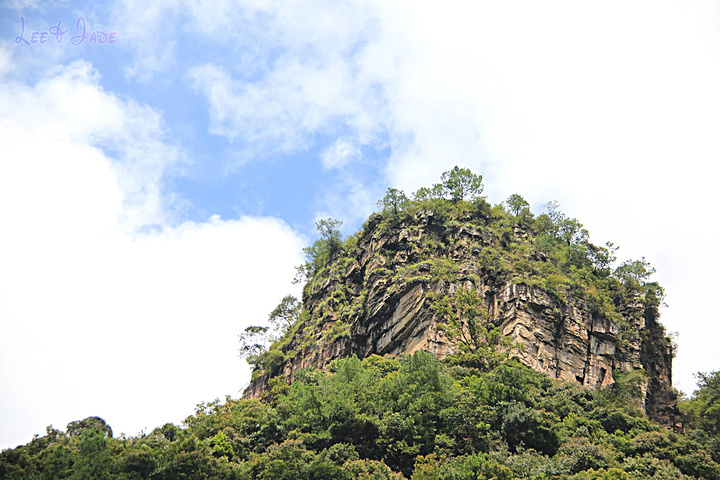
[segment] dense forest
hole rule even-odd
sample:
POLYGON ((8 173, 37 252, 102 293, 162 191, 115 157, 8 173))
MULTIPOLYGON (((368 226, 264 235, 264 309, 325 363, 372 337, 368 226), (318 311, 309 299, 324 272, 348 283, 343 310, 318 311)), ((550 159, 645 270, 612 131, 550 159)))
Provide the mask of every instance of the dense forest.
MULTIPOLYGON (((0 479, 447 479, 720 479, 720 372, 698 373, 698 391, 677 403, 678 417, 670 426, 651 421, 643 410, 649 373, 641 369, 613 372, 613 386, 589 389, 574 382, 562 382, 527 367, 515 356, 517 349, 502 337, 470 290, 433 299, 432 310, 443 315, 445 335, 457 340, 458 350, 442 359, 423 351, 391 357, 371 355, 361 360, 355 356, 333 360, 323 369, 312 367, 296 372, 291 384, 278 372, 322 328, 330 339, 342 339, 350 330, 330 312, 356 310, 352 298, 340 295, 310 310, 303 305, 321 285, 329 285, 337 271, 344 270, 368 224, 356 234, 342 240, 336 220, 319 221, 320 238, 306 250, 307 262, 297 269, 305 288, 304 303, 287 296, 270 315, 268 324, 248 328, 241 336, 241 354, 254 368, 253 378, 269 377, 261 399, 228 399, 202 404, 179 426, 168 424, 134 437, 115 437, 110 426, 98 416, 69 423, 64 432, 51 427, 25 445, 0 452, 0 479)), ((481 217, 495 247, 478 246, 475 255, 485 274, 542 289, 561 303, 580 295, 587 300, 594 312, 618 323, 620 348, 641 336, 618 308, 627 298, 641 298, 650 318, 656 321, 663 301, 663 288, 650 279, 654 271, 645 259, 626 261, 615 267, 615 246, 595 247, 580 222, 561 213, 558 203, 549 202, 546 214, 532 215, 528 203, 517 193, 494 207, 482 195, 482 177, 458 167, 444 174, 440 183, 409 196, 389 188, 374 219, 376 229, 391 231, 419 212, 432 211, 436 221, 449 225, 481 217)), ((450 262, 437 261, 420 270, 414 263, 386 273, 400 281, 443 281, 459 274, 450 262)))
POLYGON ((720 374, 702 375, 699 391, 684 406, 687 416, 685 432, 676 432, 648 420, 640 408, 642 374, 620 375, 612 388, 594 391, 572 383, 559 383, 510 359, 487 371, 443 363, 430 354, 421 351, 403 358, 388 359, 376 356, 361 361, 354 357, 335 361, 326 373, 312 368, 265 401, 239 399, 203 404, 179 427, 169 423, 141 436, 113 438, 111 428, 96 416, 69 424, 65 433, 49 427, 46 435, 0 455, 0 478, 7 479, 378 479, 533 479, 556 478, 579 479, 647 479, 720 478, 720 374))

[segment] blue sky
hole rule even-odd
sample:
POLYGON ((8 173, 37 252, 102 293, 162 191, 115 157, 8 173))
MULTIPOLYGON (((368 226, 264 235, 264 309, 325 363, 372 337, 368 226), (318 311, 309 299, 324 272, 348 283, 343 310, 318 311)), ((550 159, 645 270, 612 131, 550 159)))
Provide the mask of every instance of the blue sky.
POLYGON ((410 192, 438 181, 440 174, 458 164, 482 173, 489 201, 499 203, 512 193, 521 193, 539 213, 546 201, 557 199, 566 213, 583 221, 595 243, 616 242, 621 259, 645 257, 658 269, 657 278, 669 292, 663 322, 680 336, 674 379, 678 389, 693 391, 693 372, 720 369, 714 342, 720 332, 714 301, 720 262, 711 250, 718 235, 715 175, 720 154, 720 4, 716 2, 609 2, 601 6, 569 2, 461 2, 440 6, 431 2, 231 1, 82 2, 11 0, 0 7, 0 293, 0 449, 23 443, 50 424, 62 429, 70 421, 93 415, 104 417, 115 431, 133 435, 169 421, 179 423, 199 402, 237 395, 250 378, 248 368, 237 356, 237 333, 262 320, 284 295, 299 291, 290 281, 320 217, 342 219, 345 234, 356 230, 389 185, 410 192), (61 22, 68 35, 30 46, 17 41, 25 18, 24 40, 61 22), (84 17, 88 36, 79 46, 70 43, 79 17, 84 17), (116 33, 114 44, 90 44, 90 33, 116 33))

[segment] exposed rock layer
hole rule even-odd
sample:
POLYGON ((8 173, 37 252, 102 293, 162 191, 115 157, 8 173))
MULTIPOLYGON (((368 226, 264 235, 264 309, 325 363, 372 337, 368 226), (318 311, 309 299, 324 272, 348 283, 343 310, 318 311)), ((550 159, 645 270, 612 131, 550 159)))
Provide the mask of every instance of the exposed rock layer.
MULTIPOLYGON (((456 347, 439 327, 441 320, 430 307, 432 296, 451 295, 460 288, 475 289, 482 297, 492 322, 508 337, 525 346, 516 354, 525 365, 557 379, 576 382, 589 387, 608 386, 614 384, 613 371, 629 372, 641 368, 647 372, 645 407, 650 417, 663 423, 673 423, 674 398, 671 392, 671 345, 662 328, 647 311, 642 296, 615 308, 636 334, 621 340, 619 326, 601 315, 593 314, 583 298, 571 295, 561 301, 540 289, 505 278, 498 278, 487 264, 478 260, 485 247, 502 248, 502 241, 482 227, 483 218, 449 226, 434 221, 432 212, 422 211, 410 222, 380 229, 381 216, 375 215, 369 219, 350 260, 342 264, 336 261, 326 276, 306 287, 303 300, 308 317, 288 344, 283 347, 287 360, 273 373, 292 380, 297 370, 313 366, 324 369, 332 360, 356 354, 360 359, 372 354, 385 355, 405 354, 422 349, 443 357, 453 353, 456 347), (453 275, 442 275, 443 270, 451 270, 453 275)), ((254 380, 245 392, 246 397, 261 397, 271 375, 266 374, 254 380)), ((531 242, 530 233, 516 227, 511 241, 531 242)))

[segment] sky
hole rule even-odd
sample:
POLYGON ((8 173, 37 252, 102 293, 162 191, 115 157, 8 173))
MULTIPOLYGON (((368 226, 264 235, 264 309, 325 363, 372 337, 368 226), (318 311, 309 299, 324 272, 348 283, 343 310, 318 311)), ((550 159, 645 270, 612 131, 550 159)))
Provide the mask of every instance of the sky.
POLYGON ((27 443, 34 435, 92 415, 103 417, 117 434, 137 435, 168 422, 179 424, 202 402, 240 396, 251 372, 238 355, 238 334, 249 325, 261 323, 284 295, 300 293, 292 281, 304 247, 315 238, 315 221, 329 216, 343 221, 343 234, 355 233, 389 186, 411 192, 439 181, 441 173, 458 164, 482 175, 488 200, 495 204, 518 192, 541 214, 546 201, 557 200, 566 214, 583 222, 594 244, 616 243, 620 260, 647 258, 668 295, 661 319, 680 345, 674 363, 674 386, 688 394, 695 388, 694 372, 718 370, 720 258, 714 250, 719 235, 716 184, 720 144, 720 1, 563 1, 457 2, 300 0, 291 2, 256 0, 61 1, 11 0, 0 5, 0 449, 27 443))

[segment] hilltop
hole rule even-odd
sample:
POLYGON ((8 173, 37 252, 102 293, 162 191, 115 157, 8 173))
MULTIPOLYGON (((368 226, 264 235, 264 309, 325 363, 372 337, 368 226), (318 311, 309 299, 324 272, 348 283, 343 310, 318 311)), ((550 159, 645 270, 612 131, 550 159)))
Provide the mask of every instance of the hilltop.
POLYGON ((506 202, 493 206, 482 197, 482 177, 459 167, 444 174, 441 183, 418 191, 411 198, 392 188, 379 203, 381 211, 369 217, 359 232, 342 241, 333 220, 318 223, 323 236, 305 251, 309 261, 298 269, 305 282, 302 300, 281 339, 251 358, 255 366, 254 379, 245 396, 260 399, 273 377, 292 381, 297 372, 308 367, 326 368, 332 360, 355 355, 362 359, 374 354, 394 356, 424 350, 457 365, 489 370, 503 358, 516 357, 526 366, 561 381, 572 381, 594 389, 613 385, 615 373, 644 372, 644 408, 650 418, 668 424, 675 422, 675 398, 672 392, 672 343, 658 319, 664 293, 662 287, 649 279, 654 271, 644 259, 625 262, 613 268, 616 248, 611 244, 601 247, 592 244, 581 222, 562 213, 557 202, 548 202, 546 212, 536 217, 520 194, 511 195, 506 202))

